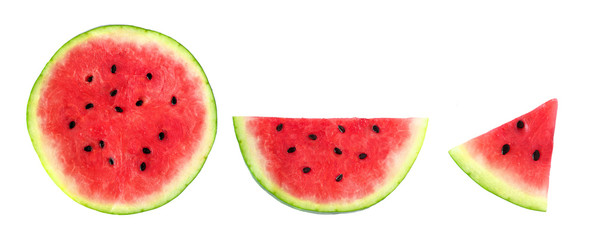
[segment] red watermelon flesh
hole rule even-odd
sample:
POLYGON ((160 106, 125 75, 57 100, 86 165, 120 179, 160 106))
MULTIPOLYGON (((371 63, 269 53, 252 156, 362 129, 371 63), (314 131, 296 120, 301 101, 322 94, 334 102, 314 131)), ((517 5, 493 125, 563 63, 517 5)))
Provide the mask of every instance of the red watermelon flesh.
POLYGON ((246 162, 254 177, 264 188, 283 202, 300 209, 323 212, 336 212, 353 211, 369 207, 386 197, 401 182, 412 165, 421 147, 427 124, 427 119, 410 118, 406 119, 362 119, 358 118, 344 119, 308 119, 253 117, 235 117, 234 122, 239 143, 246 162))
POLYGON ((547 207, 547 197, 555 126, 557 109, 557 99, 552 99, 532 111, 469 141, 451 150, 450 154, 457 164, 473 179, 481 186, 499 196, 515 204, 534 210, 545 211, 547 207))
POLYGON ((97 28, 76 37, 60 49, 48 64, 37 81, 32 92, 28 108, 28 122, 31 138, 46 170, 61 189, 71 197, 82 204, 100 211, 122 214, 138 212, 161 206, 177 196, 196 175, 202 166, 213 143, 216 124, 216 115, 213 97, 204 72, 189 52, 174 40, 164 35, 148 30, 130 26, 107 26, 97 28))

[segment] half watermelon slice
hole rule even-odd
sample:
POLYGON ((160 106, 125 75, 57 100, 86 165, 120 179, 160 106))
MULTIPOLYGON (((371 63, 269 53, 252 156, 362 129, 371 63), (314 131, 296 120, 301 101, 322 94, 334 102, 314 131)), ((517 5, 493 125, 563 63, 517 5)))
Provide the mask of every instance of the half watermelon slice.
POLYGON ((532 111, 450 150, 450 155, 463 171, 482 187, 498 196, 515 204, 526 208, 545 212, 547 208, 547 199, 552 152, 557 109, 557 99, 552 99, 532 111))
POLYGON ((234 117, 235 132, 246 164, 257 182, 267 191, 281 201, 289 205, 302 210, 320 212, 348 212, 364 209, 377 203, 390 194, 406 176, 421 149, 427 125, 427 119, 417 118, 396 119, 386 118, 371 119, 351 118, 319 119, 259 117, 234 117))
POLYGON ((96 28, 75 37, 59 49, 44 68, 32 89, 27 108, 27 121, 29 133, 33 144, 45 169, 54 182, 70 197, 81 204, 98 211, 115 214, 129 214, 157 208, 178 196, 197 175, 202 167, 213 144, 216 131, 216 109, 212 91, 202 68, 190 52, 173 39, 157 32, 132 26, 113 25, 96 28))

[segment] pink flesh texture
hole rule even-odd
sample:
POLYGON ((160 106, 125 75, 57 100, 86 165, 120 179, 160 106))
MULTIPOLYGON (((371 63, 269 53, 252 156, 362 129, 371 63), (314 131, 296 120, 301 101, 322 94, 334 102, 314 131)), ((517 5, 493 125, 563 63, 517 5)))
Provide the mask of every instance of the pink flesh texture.
POLYGON ((482 155, 487 160, 485 163, 487 168, 507 173, 507 181, 511 184, 523 188, 528 192, 543 193, 547 193, 549 182, 549 175, 551 163, 557 106, 557 100, 553 99, 545 103, 532 111, 469 141, 465 145, 471 156, 482 155), (504 155, 502 153, 502 148, 504 144, 510 144, 510 151, 504 155), (535 150, 539 150, 540 156, 538 160, 533 160, 532 155, 535 150), (517 128, 517 121, 524 121, 524 128, 517 128))
POLYGON ((42 90, 37 114, 41 124, 42 134, 51 140, 64 174, 78 184, 78 192, 88 198, 104 201, 132 202, 160 190, 178 173, 180 167, 189 161, 198 140, 204 131, 206 111, 202 98, 198 94, 201 90, 200 81, 188 75, 183 64, 176 59, 161 53, 156 45, 138 45, 113 41, 106 38, 93 40, 74 47, 51 71, 47 83, 42 90), (92 146, 92 152, 84 152, 84 146, 92 146), (159 132, 165 132, 165 139, 159 140, 159 132), (142 152, 144 147, 151 149, 150 155, 142 152), (139 167, 143 161, 147 168, 142 172, 139 167), (139 99, 145 102, 139 107, 134 105, 139 99), (68 128, 71 121, 75 121, 76 125, 73 129, 68 128), (99 140, 105 141, 104 149, 99 147, 99 140), (117 94, 112 97, 109 92, 117 88, 117 94), (123 109, 122 113, 114 111, 117 105, 123 109), (171 103, 172 95, 176 97, 177 105, 171 103), (95 106, 90 109, 84 109, 89 102, 95 106), (113 158, 115 165, 110 165, 108 158, 113 158), (112 65, 116 65, 116 73, 111 72, 112 65), (147 73, 152 73, 152 80, 147 79, 147 73), (92 82, 87 82, 88 76, 93 76, 92 82))
POLYGON ((247 123, 250 134, 256 136, 258 148, 265 158, 266 171, 270 173, 271 180, 297 198, 307 199, 320 203, 327 203, 342 200, 349 200, 358 199, 373 193, 375 188, 383 185, 390 166, 387 157, 390 152, 401 147, 411 134, 409 127, 411 120, 407 119, 289 119, 280 118, 258 118, 247 123), (343 174, 343 178, 339 183, 335 179, 339 174, 343 174), (379 126, 379 134, 373 131, 373 125, 379 126), (334 152, 335 146, 343 152, 339 155, 334 152), (312 170, 308 173, 302 172, 304 167, 308 167, 312 170), (292 153, 287 153, 290 147, 295 147, 296 151, 292 153), (275 129, 280 124, 284 124, 281 132, 275 129), (361 153, 368 154, 365 159, 358 158, 361 153), (345 127, 345 133, 340 132, 338 125, 345 127), (310 133, 316 135, 317 139, 313 140, 309 137, 310 133))

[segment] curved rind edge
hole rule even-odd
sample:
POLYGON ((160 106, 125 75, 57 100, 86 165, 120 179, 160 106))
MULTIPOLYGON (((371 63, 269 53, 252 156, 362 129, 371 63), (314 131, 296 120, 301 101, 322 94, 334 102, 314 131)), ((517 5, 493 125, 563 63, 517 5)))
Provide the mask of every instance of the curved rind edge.
POLYGON ((458 166, 472 179, 479 185, 486 190, 501 198, 506 200, 514 204, 528 209, 545 212, 547 209, 547 198, 530 195, 511 185, 488 169, 481 164, 479 162, 476 158, 479 158, 483 156, 472 156, 465 147, 465 144, 463 144, 449 150, 449 154, 458 166))
POLYGON ((245 162, 256 182, 268 193, 284 204, 299 210, 316 213, 337 213, 350 212, 362 210, 372 206, 384 199, 393 192, 404 179, 415 161, 421 149, 424 140, 428 122, 428 118, 414 118, 412 129, 416 129, 416 137, 412 137, 409 150, 402 165, 394 167, 399 171, 394 171, 394 177, 385 185, 374 193, 367 196, 354 202, 342 204, 319 204, 304 200, 299 199, 282 190, 282 189, 267 178, 266 173, 257 162, 262 157, 256 150, 254 143, 250 138, 246 128, 246 119, 251 117, 234 116, 233 119, 236 136, 245 162))
POLYGON ((215 100, 212 90, 202 67, 191 53, 181 44, 174 39, 166 35, 159 32, 130 25, 107 25, 94 28, 80 34, 71 39, 62 46, 50 59, 35 82, 30 94, 27 105, 27 128, 34 148, 46 172, 58 187, 68 196, 75 201, 86 207, 102 212, 112 214, 122 215, 138 213, 155 209, 164 205, 171 201, 181 194, 185 189, 197 176, 202 169, 213 146, 217 130, 217 112, 215 100), (168 185, 180 187, 174 188, 169 187, 171 191, 164 191, 160 194, 155 194, 154 200, 146 202, 142 205, 109 205, 88 201, 76 195, 71 193, 65 188, 64 181, 60 173, 52 171, 47 158, 51 150, 43 147, 43 143, 44 139, 41 137, 38 122, 35 113, 37 109, 41 91, 47 72, 51 70, 54 64, 64 56, 70 49, 91 36, 117 30, 129 31, 136 34, 149 36, 155 40, 168 47, 176 53, 185 58, 188 62, 196 65, 202 78, 204 88, 205 100, 210 104, 206 104, 206 111, 209 116, 204 137, 200 142, 207 141, 210 143, 204 145, 193 154, 193 166, 187 168, 185 176, 173 181, 168 185))

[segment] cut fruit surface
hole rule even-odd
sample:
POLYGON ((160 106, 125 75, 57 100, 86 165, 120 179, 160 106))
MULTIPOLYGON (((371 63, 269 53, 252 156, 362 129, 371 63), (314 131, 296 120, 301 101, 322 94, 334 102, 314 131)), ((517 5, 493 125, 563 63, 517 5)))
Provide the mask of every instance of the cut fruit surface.
POLYGON ((182 192, 200 171, 212 146, 216 131, 216 108, 211 88, 201 67, 193 56, 180 44, 167 36, 153 31, 132 26, 112 25, 93 29, 77 36, 60 48, 44 68, 31 91, 27 111, 27 121, 30 137, 44 167, 54 182, 72 199, 90 208, 113 214, 129 214, 153 209, 170 201, 182 192))
POLYGON ((555 126, 557 109, 557 99, 552 99, 532 111, 517 118, 450 150, 450 155, 463 171, 482 187, 498 196, 522 207, 545 212, 547 208, 547 197, 555 126))
POLYGON ((299 209, 320 212, 347 212, 367 208, 382 200, 394 190, 405 177, 415 160, 422 145, 427 125, 427 119, 417 118, 396 119, 392 118, 365 119, 357 118, 314 119, 259 117, 234 117, 236 135, 245 161, 255 180, 266 190, 282 202, 299 209))

